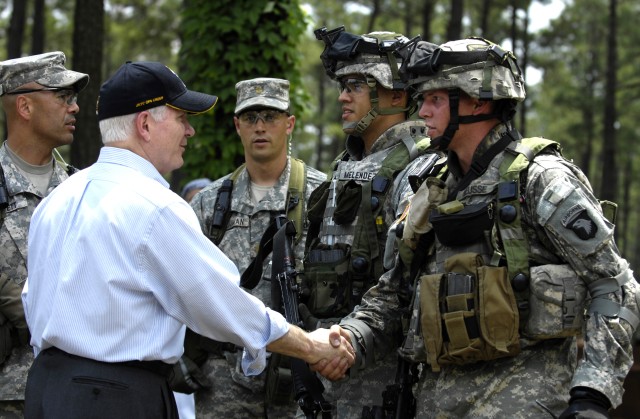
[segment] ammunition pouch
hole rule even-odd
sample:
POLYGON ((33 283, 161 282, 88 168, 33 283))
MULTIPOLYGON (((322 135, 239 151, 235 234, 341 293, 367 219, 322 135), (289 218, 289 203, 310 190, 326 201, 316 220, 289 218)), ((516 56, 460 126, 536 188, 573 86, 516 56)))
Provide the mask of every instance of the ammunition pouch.
POLYGON ((569 265, 544 265, 531 268, 529 291, 529 316, 524 325, 523 336, 534 339, 545 339, 558 338, 578 335, 581 331, 587 295, 587 289, 584 283, 569 265))
POLYGON ((362 199, 362 186, 351 179, 337 192, 336 199, 336 208, 333 215, 333 219, 336 224, 339 225, 351 224, 355 219, 359 211, 362 199))
POLYGON ((312 191, 308 200, 307 205, 308 210, 307 212, 307 216, 310 222, 320 224, 322 220, 324 213, 325 206, 330 192, 329 187, 330 189, 331 182, 325 181, 312 191))
POLYGON ((291 404, 294 400, 294 394, 293 379, 291 369, 290 358, 276 353, 271 353, 268 364, 267 369, 265 387, 265 403, 267 406, 291 404))
POLYGON ((477 242, 482 239, 485 231, 490 231, 494 224, 493 204, 482 203, 463 206, 465 207, 458 211, 453 213, 442 213, 440 209, 442 205, 431 212, 429 220, 439 241, 446 246, 459 246, 471 243, 477 242))
POLYGON ((510 284, 505 267, 485 266, 481 256, 474 253, 462 253, 451 257, 445 261, 445 274, 423 275, 420 279, 420 294, 421 324, 428 361, 433 371, 439 371, 441 365, 453 364, 461 365, 518 355, 520 351, 518 328, 519 324, 519 316, 515 296, 510 284))
POLYGON ((349 279, 350 246, 343 244, 329 245, 319 244, 308 252, 304 262, 304 270, 305 292, 309 297, 305 302, 310 311, 317 317, 337 317, 342 313, 347 315, 350 310, 351 297, 353 285, 349 279))

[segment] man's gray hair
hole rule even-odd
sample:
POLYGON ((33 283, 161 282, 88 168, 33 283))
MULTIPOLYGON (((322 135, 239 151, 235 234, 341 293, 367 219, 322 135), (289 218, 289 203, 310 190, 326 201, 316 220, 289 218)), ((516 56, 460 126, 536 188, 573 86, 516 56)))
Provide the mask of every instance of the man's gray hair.
MULTIPOLYGON (((99 127, 101 134, 103 144, 108 145, 107 144, 126 140, 134 135, 135 124, 134 123, 137 113, 109 118, 99 121, 99 127)), ((165 119, 167 114, 167 106, 158 106, 148 110, 152 118, 156 121, 161 121, 165 119)))

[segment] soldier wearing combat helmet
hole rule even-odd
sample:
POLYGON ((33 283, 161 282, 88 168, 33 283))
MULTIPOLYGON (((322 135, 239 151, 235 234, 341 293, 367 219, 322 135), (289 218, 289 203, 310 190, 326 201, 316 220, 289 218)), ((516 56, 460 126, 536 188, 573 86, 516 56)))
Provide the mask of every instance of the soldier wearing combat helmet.
POLYGON ((627 261, 618 253, 613 234, 614 205, 596 200, 585 174, 562 155, 557 142, 538 137, 523 139, 511 123, 516 103, 525 99, 524 82, 514 54, 481 38, 469 38, 437 46, 421 40, 398 51, 405 60, 401 72, 419 102, 419 112, 435 145, 448 153, 447 169, 426 178, 413 197, 404 221, 403 242, 415 250, 413 270, 402 257, 363 298, 360 306, 342 324, 362 349, 363 365, 397 346, 395 336, 402 331, 405 337, 399 352, 406 362, 423 367, 414 390, 416 402, 416 418, 537 418, 550 416, 562 418, 604 418, 622 401, 623 381, 632 364, 632 336, 639 323, 639 288, 627 261), (398 301, 399 287, 408 276, 416 288, 409 307, 402 307, 398 301), (576 362, 576 338, 584 336, 584 356, 576 362))
MULTIPOLYGON (((345 150, 332 162, 329 180, 314 192, 309 205, 309 236, 305 253, 304 284, 306 298, 300 308, 301 316, 309 329, 337 322, 358 304, 362 295, 380 275, 393 265, 394 246, 385 244, 395 241, 395 233, 389 234, 389 227, 402 212, 411 191, 407 178, 413 173, 405 168, 413 161, 433 156, 425 153, 429 145, 422 122, 408 119, 416 107, 398 73, 402 59, 393 51, 409 41, 403 34, 381 31, 360 35, 351 34, 341 27, 331 30, 322 28, 315 31, 317 38, 326 44, 321 58, 328 76, 338 84, 342 115, 343 129, 346 134, 345 150)), ((335 402, 338 417, 359 417, 364 406, 372 403, 394 376, 395 356, 377 362, 376 369, 360 377, 353 376, 343 384, 327 383, 327 398, 335 402)))
POLYGON ((21 300, 21 292, 27 277, 27 234, 31 215, 40 201, 68 176, 68 168, 54 148, 72 143, 75 127, 75 115, 79 110, 76 100, 79 92, 88 84, 89 75, 69 70, 65 66, 65 55, 60 51, 0 61, 0 99, 6 116, 8 137, 0 148, 0 385, 0 418, 22 417, 24 405, 24 393, 28 369, 33 359, 33 352, 29 344, 29 336, 21 300))

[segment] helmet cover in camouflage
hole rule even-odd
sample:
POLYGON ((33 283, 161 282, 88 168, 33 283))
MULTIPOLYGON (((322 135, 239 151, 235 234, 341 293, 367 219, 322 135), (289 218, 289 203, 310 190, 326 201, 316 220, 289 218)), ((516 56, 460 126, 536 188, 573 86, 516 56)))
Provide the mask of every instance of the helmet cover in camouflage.
POLYGON ((288 112, 290 107, 289 90, 289 80, 273 78, 256 78, 254 79, 241 81, 236 84, 237 98, 236 107, 234 113, 237 115, 245 110, 253 107, 260 108, 271 108, 288 112))
POLYGON ((504 50, 495 44, 480 38, 470 38, 462 40, 451 41, 434 48, 433 44, 423 41, 418 42, 415 49, 411 53, 407 63, 408 83, 415 91, 420 92, 442 89, 458 88, 465 92, 471 97, 487 100, 511 99, 517 101, 523 101, 525 97, 524 79, 512 52, 504 50), (456 56, 447 54, 447 52, 456 52, 456 56), (459 54, 466 51, 470 54, 459 54))
POLYGON ((89 81, 89 75, 69 70, 64 66, 66 59, 64 52, 57 51, 8 60, 0 62, 0 96, 10 92, 28 83, 35 82, 45 87, 60 88, 73 87, 76 92, 78 92, 85 88, 89 81))
POLYGON ((374 32, 363 35, 355 35, 344 31, 343 26, 327 32, 326 28, 316 29, 316 37, 325 42, 325 49, 321 56, 327 73, 333 80, 351 74, 359 74, 372 77, 381 85, 388 89, 397 89, 405 87, 397 75, 397 70, 402 61, 394 52, 398 45, 408 42, 407 38, 400 33, 382 31, 374 32))
MULTIPOLYGON (((401 64, 398 62, 390 64, 387 55, 380 55, 365 53, 360 53, 351 61, 342 61, 337 64, 336 77, 340 77, 352 74, 360 74, 373 77, 379 84, 388 89, 394 89, 394 78, 391 66, 393 64, 396 68, 401 64)), ((386 41, 393 43, 398 41, 407 43, 408 39, 403 35, 392 32, 373 32, 368 34, 362 35, 362 39, 367 42, 376 43, 380 44, 386 41)))

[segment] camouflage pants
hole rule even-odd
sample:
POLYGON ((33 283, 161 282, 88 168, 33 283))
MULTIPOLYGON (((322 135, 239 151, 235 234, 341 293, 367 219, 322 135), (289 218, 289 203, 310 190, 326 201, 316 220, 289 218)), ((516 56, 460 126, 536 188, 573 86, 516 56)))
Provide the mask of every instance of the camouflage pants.
POLYGON ((438 373, 433 373, 428 365, 423 366, 421 377, 414 391, 417 401, 417 418, 442 419, 525 418, 549 418, 553 416, 541 408, 541 404, 558 416, 567 406, 571 381, 576 365, 576 347, 574 339, 548 341, 523 349, 520 354, 512 358, 507 358, 465 366, 445 367, 438 373))
POLYGON ((5 419, 20 419, 24 418, 24 401, 6 401, 2 400, 0 403, 0 418, 5 419))
POLYGON ((266 371, 257 376, 248 377, 244 375, 240 366, 242 352, 224 352, 224 358, 216 356, 210 356, 200 369, 208 377, 212 384, 211 389, 201 390, 195 393, 196 407, 196 418, 201 419, 229 419, 258 418, 293 418, 298 407, 292 400, 291 404, 265 407, 265 387, 266 371))

